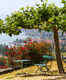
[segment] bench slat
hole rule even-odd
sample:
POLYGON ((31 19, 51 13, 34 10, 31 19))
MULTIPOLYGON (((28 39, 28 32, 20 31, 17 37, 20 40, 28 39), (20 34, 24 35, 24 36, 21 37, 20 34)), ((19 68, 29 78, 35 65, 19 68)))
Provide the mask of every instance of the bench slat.
POLYGON ((46 66, 46 64, 35 64, 33 65, 40 66, 46 66))

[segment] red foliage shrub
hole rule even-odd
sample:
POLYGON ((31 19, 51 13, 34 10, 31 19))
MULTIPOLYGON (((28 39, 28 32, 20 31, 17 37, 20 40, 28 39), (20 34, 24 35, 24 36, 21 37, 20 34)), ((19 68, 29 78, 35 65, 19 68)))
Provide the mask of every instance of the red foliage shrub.
POLYGON ((27 48, 22 46, 21 49, 22 50, 28 49, 27 48))
POLYGON ((9 67, 8 66, 0 66, 0 69, 4 69, 9 67))
POLYGON ((16 53, 19 55, 21 55, 23 53, 20 51, 16 53))
POLYGON ((5 55, 8 55, 8 52, 5 52, 5 55))
MULTIPOLYGON (((29 42, 27 43, 23 46, 18 47, 14 47, 9 49, 9 53, 7 52, 5 53, 11 55, 11 57, 15 57, 15 59, 19 59, 17 60, 28 58, 26 59, 30 59, 37 63, 39 63, 42 59, 43 61, 42 55, 48 54, 49 56, 49 49, 47 48, 50 48, 50 44, 45 42, 38 42, 40 43, 36 42, 29 42)), ((33 40, 28 40, 31 41, 33 40)), ((10 60, 11 60, 11 59, 10 58, 10 60)))
POLYGON ((24 41, 24 43, 27 43, 27 41, 24 41))

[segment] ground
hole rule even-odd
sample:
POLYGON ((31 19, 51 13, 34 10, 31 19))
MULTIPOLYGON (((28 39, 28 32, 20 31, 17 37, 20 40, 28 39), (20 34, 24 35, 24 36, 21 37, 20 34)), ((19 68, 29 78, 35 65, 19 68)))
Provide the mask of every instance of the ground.
MULTIPOLYGON (((35 71, 37 68, 37 66, 33 66, 26 68, 18 70, 16 70, 10 73, 1 75, 0 78, 0 80, 66 80, 66 75, 61 75, 58 73, 58 69, 57 66, 56 61, 51 61, 53 62, 49 62, 48 65, 51 64, 50 71, 52 72, 46 72, 45 74, 40 72, 40 69, 36 74, 35 71), (26 74, 25 78, 22 74, 23 72, 27 72, 28 73, 33 75, 31 76, 27 76, 26 74), (45 75, 40 75, 40 74, 44 74, 45 75)), ((66 71, 66 67, 65 69, 66 66, 66 62, 65 64, 63 63, 65 71, 66 71)))

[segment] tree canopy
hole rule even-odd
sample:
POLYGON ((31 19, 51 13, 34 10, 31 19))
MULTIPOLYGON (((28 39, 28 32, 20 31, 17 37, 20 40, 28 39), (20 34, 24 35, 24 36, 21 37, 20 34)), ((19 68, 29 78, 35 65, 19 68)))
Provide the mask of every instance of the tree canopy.
MULTIPOLYGON (((6 29, 2 31, 10 35, 11 37, 12 34, 17 35, 22 31, 19 29, 26 28, 31 28, 29 29, 36 28, 34 29, 39 28, 41 30, 47 30, 48 31, 53 30, 53 27, 56 26, 58 30, 60 29, 64 31, 66 31, 65 25, 66 26, 65 20, 66 22, 65 17, 65 4, 64 7, 60 8, 54 4, 51 4, 47 5, 47 0, 45 1, 41 1, 41 4, 36 4, 36 7, 32 7, 26 6, 28 7, 24 8, 23 7, 18 11, 13 12, 11 15, 6 17, 5 21, 5 25, 3 29, 6 29)), ((64 4, 64 1, 63 2, 64 4)))
MULTIPOLYGON (((62 0, 62 3, 64 4, 64 8, 63 6, 62 10, 64 22, 64 27, 65 25, 66 26, 66 0, 62 0)), ((64 31, 66 31, 66 27, 64 29, 64 31)))

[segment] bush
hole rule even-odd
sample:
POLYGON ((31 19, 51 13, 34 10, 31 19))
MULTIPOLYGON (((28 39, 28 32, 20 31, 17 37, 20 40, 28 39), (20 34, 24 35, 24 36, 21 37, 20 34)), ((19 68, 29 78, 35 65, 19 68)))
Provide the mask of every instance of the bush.
POLYGON ((1 56, 0 59, 0 68, 7 68, 8 67, 7 63, 8 64, 7 60, 9 59, 5 56, 1 56))
POLYGON ((9 51, 5 53, 8 55, 10 62, 11 63, 8 63, 13 65, 13 59, 19 60, 24 59, 30 59, 35 63, 39 63, 42 59, 43 61, 42 55, 52 55, 48 53, 50 53, 50 47, 51 47, 49 43, 43 42, 38 42, 40 43, 36 42, 28 41, 30 42, 28 42, 23 46, 15 47, 15 46, 9 49, 9 51))

